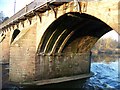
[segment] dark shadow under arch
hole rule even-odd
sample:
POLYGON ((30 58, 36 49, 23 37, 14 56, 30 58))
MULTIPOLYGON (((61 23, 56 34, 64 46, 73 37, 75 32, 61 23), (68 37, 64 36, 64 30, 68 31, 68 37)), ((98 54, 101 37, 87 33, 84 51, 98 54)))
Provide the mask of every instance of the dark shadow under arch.
POLYGON ((0 39, 1 37, 0 42, 0 43, 3 42, 6 37, 6 34, 2 33, 0 39))
POLYGON ((11 44, 20 32, 20 30, 16 29, 15 29, 12 36, 11 40, 11 44))
POLYGON ((48 53, 52 54, 65 52, 64 53, 70 52, 77 53, 82 52, 86 52, 90 50, 91 48, 100 37, 111 30, 112 30, 112 28, 103 22, 99 19, 93 16, 86 14, 83 13, 81 14, 77 12, 71 12, 63 15, 53 22, 47 29, 42 37, 42 39, 39 45, 37 53, 48 53))

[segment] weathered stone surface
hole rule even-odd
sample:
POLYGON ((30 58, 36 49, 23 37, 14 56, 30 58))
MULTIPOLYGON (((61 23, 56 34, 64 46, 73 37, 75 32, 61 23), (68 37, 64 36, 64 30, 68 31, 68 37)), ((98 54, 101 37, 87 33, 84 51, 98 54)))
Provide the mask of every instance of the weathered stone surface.
POLYGON ((9 61, 10 55, 10 46, 9 48, 10 44, 9 41, 10 43, 10 31, 9 31, 7 32, 2 36, 1 37, 0 50, 0 61, 6 63, 10 62, 9 61))
POLYGON ((88 73, 90 73, 89 69, 90 67, 90 58, 89 53, 78 53, 64 54, 64 52, 61 56, 55 55, 57 56, 48 56, 50 55, 42 56, 43 55, 38 56, 39 63, 38 61, 37 66, 37 72, 38 76, 37 77, 39 80, 48 79, 63 77, 65 77, 77 75, 88 73))
POLYGON ((28 80, 34 80, 35 78, 35 59, 36 45, 35 47, 36 43, 36 28, 37 24, 36 23, 33 25, 29 26, 27 33, 26 33, 20 38, 18 39, 20 40, 15 41, 11 44, 10 51, 10 71, 9 76, 10 74, 10 79, 11 81, 15 81, 17 82, 21 81, 21 82, 26 80, 30 81, 28 80))
POLYGON ((56 13, 56 15, 53 10, 48 10, 44 12, 37 12, 34 16, 32 11, 32 15, 24 19, 19 19, 19 22, 14 24, 8 25, 4 28, 3 29, 1 35, 4 31, 5 37, 4 39, 3 36, 0 36, 0 60, 10 62, 10 80, 13 81, 18 82, 29 81, 37 79, 46 79, 64 76, 77 75, 75 74, 88 73, 89 71, 89 61, 87 61, 83 59, 81 60, 77 57, 70 59, 68 59, 72 57, 66 55, 65 57, 58 57, 46 56, 40 57, 39 54, 46 55, 58 55, 62 53, 62 52, 67 53, 73 53, 88 52, 99 38, 104 34, 108 32, 112 29, 116 30, 120 35, 120 27, 119 22, 120 12, 119 14, 120 5, 119 0, 104 0, 100 1, 96 1, 80 2, 78 6, 78 3, 73 2, 65 3, 61 6, 55 7, 56 13), (15 29, 21 30, 20 31, 20 32, 17 36, 11 44, 11 42, 12 36, 15 29), (68 13, 70 12, 76 12, 74 13, 68 13), (79 36, 76 36, 78 32, 79 36))

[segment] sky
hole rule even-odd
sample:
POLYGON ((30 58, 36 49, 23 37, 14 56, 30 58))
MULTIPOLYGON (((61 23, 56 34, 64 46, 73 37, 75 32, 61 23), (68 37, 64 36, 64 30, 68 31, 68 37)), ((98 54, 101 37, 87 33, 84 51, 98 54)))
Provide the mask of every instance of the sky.
POLYGON ((0 1, 0 11, 4 11, 3 12, 6 17, 11 17, 14 13, 14 2, 16 1, 16 6, 15 11, 17 12, 25 6, 25 5, 30 3, 31 2, 35 0, 1 0, 0 1))
POLYGON ((120 35, 118 35, 118 33, 114 30, 111 31, 102 36, 101 38, 111 38, 118 41, 119 38, 120 40, 120 35))
MULTIPOLYGON (((35 0, 0 0, 0 11, 3 11, 4 15, 5 15, 5 17, 11 17, 12 15, 14 15, 14 3, 16 1, 16 8, 15 9, 16 12, 17 12, 21 9, 26 5, 35 0)), ((107 33, 106 35, 103 36, 103 38, 107 38, 107 37, 110 37, 118 41, 118 34, 113 30, 107 33)), ((40 1, 38 0, 38 1, 40 1)), ((36 0, 37 1, 37 0, 36 0)))

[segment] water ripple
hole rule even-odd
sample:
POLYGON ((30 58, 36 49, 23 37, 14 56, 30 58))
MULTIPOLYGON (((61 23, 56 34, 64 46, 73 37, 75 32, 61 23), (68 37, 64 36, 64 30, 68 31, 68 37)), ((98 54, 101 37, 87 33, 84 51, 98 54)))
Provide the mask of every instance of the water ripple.
POLYGON ((95 73, 94 74, 90 79, 88 79, 84 86, 86 89, 87 90, 120 90, 120 84, 118 76, 119 72, 118 74, 118 61, 113 62, 108 63, 102 62, 96 62, 92 63, 91 67, 91 71, 95 73), (91 88, 92 87, 94 88, 91 88))

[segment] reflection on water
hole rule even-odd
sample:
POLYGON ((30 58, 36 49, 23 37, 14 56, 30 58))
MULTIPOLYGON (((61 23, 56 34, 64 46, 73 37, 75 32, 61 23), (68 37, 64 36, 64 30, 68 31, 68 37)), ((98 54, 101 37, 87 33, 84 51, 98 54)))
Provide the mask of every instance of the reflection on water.
MULTIPOLYGON (((97 54, 97 56, 93 55, 92 60, 91 66, 91 70, 94 74, 93 76, 85 80, 79 80, 66 82, 57 84, 53 84, 41 86, 30 86, 34 88, 36 87, 39 88, 79 88, 81 90, 120 90, 120 72, 119 68, 120 62, 120 57, 116 55, 108 55, 102 54, 98 56, 97 54)), ((11 89, 14 90, 16 89, 11 89)))
POLYGON ((96 55, 92 55, 92 62, 103 62, 107 63, 114 62, 120 58, 120 56, 117 54, 107 54, 101 53, 103 54, 96 55))

